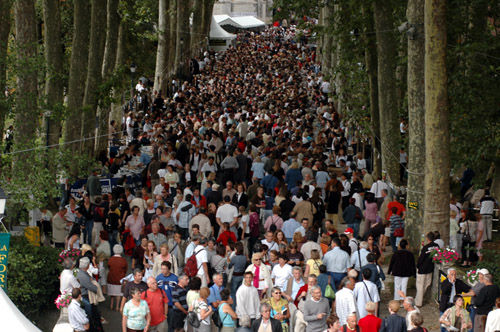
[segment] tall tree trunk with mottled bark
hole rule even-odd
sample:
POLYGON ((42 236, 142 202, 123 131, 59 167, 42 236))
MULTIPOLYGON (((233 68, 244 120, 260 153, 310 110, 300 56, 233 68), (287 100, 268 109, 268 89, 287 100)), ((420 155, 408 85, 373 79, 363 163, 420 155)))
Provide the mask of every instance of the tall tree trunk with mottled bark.
POLYGON ((370 5, 365 3, 362 7, 362 12, 365 19, 364 33, 362 34, 365 46, 365 63, 369 81, 370 105, 371 134, 372 146, 372 163, 373 165, 372 174, 375 178, 381 176, 381 148, 380 141, 376 138, 380 137, 380 119, 378 103, 378 91, 377 68, 376 38, 373 34, 365 32, 369 32, 374 31, 374 26, 373 11, 370 5))
POLYGON ((191 30, 191 51, 193 56, 197 56, 200 54, 200 50, 204 47, 206 36, 203 35, 203 20, 204 22, 203 14, 203 10, 204 0, 193 0, 193 24, 191 30))
POLYGON ((63 115, 63 92, 64 88, 63 57, 63 50, 61 36, 61 18, 60 13, 59 0, 43 0, 44 34, 45 61, 47 66, 46 75, 45 97, 46 101, 45 124, 49 128, 45 128, 45 132, 48 136, 46 144, 51 145, 58 144, 61 132, 61 123, 63 115))
POLYGON ((181 79, 186 79, 189 75, 189 68, 188 63, 191 45, 190 40, 189 21, 190 5, 190 1, 186 0, 186 1, 177 0, 177 24, 176 28, 177 32, 176 36, 177 40, 176 44, 175 67, 175 72, 177 77, 181 79))
MULTIPOLYGON (((17 150, 32 148, 35 143, 39 119, 39 112, 37 103, 38 95, 37 83, 38 79, 37 50, 36 18, 35 5, 34 0, 16 0, 15 6, 16 43, 17 49, 17 80, 16 99, 14 144, 17 150)), ((15 168, 20 172, 29 172, 31 165, 30 159, 33 157, 32 153, 24 153, 15 155, 15 168)))
MULTIPOLYGON (((125 61, 125 53, 126 33, 127 29, 123 20, 120 23, 118 33, 118 42, 115 63, 115 69, 119 69, 124 65, 125 61)), ((111 121, 113 120, 120 126, 122 122, 122 113, 123 115, 122 107, 125 102, 126 98, 123 98, 124 94, 116 89, 113 92, 113 96, 114 102, 112 105, 110 120, 111 121)))
POLYGON ((213 11, 215 0, 203 0, 203 13, 202 11, 203 19, 203 27, 202 34, 208 38, 209 38, 210 26, 211 26, 213 11))
POLYGON ((83 102, 82 123, 81 137, 85 139, 80 146, 81 151, 88 155, 93 155, 94 151, 94 142, 96 119, 96 112, 99 100, 99 87, 102 82, 102 67, 104 50, 106 38, 106 17, 107 1, 103 0, 91 0, 91 21, 90 40, 87 77, 85 87, 85 93, 83 102))
MULTIPOLYGON (((170 82, 170 80, 175 74, 175 63, 177 43, 177 0, 170 0, 169 11, 169 37, 168 50, 169 48, 166 74, 168 82, 170 82)), ((167 84, 167 91, 165 91, 165 95, 170 95, 171 89, 169 84, 167 84)))
POLYGON ((416 28, 415 37, 408 37, 408 64, 407 79, 408 95, 409 143, 407 208, 406 221, 406 235, 410 242, 411 246, 414 250, 418 250, 420 243, 423 223, 424 201, 424 179, 425 175, 424 171, 425 163, 425 90, 424 60, 425 54, 425 39, 423 27, 424 21, 424 2, 421 0, 408 0, 407 13, 407 19, 410 24, 416 28))
MULTIPOLYGON (((75 141, 81 139, 82 116, 81 112, 85 90, 85 83, 87 75, 87 70, 89 47, 90 17, 90 3, 86 0, 74 0, 74 21, 72 49, 70 63, 70 71, 68 85, 67 108, 67 115, 65 123, 64 140, 66 143, 75 141)), ((80 143, 77 142, 65 145, 68 150, 74 151, 78 149, 80 143)))
POLYGON ((446 2, 441 0, 425 0, 425 16, 424 20, 425 34, 425 154, 425 180, 424 231, 439 231, 443 240, 447 244, 449 237, 449 209, 450 189, 449 185, 450 167, 450 155, 449 151, 450 145, 449 117, 447 89, 446 53, 447 40, 446 31, 446 2))
POLYGON ((154 90, 159 91, 160 90, 163 96, 168 85, 167 73, 168 69, 169 38, 170 36, 169 26, 170 28, 169 0, 159 0, 158 32, 158 43, 156 57, 156 62, 154 84, 154 90))
MULTIPOLYGON (((108 0, 107 5, 106 39, 102 67, 102 74, 103 80, 107 80, 111 78, 115 67, 120 19, 118 8, 119 0, 108 0)), ((98 108, 98 122, 99 120, 95 144, 95 149, 96 153, 105 150, 107 148, 108 138, 107 134, 109 129, 109 121, 111 109, 111 104, 98 108)))
POLYGON ((9 110, 8 102, 3 90, 6 85, 7 54, 8 40, 10 30, 11 26, 11 12, 12 0, 0 0, 0 88, 1 86, 0 95, 0 143, 2 142, 4 127, 4 122, 9 110))
POLYGON ((378 93, 380 120, 380 135, 382 154, 382 167, 387 173, 391 181, 395 184, 399 184, 399 144, 400 140, 396 90, 396 60, 397 52, 395 35, 389 31, 394 29, 394 22, 391 4, 388 0, 374 0, 374 19, 376 31, 377 47, 378 73, 378 93))

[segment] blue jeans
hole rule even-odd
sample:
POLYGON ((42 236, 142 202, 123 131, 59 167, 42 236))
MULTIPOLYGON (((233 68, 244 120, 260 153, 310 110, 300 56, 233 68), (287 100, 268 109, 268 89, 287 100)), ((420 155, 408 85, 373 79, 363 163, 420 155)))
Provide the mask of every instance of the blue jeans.
POLYGON ((86 244, 92 245, 92 233, 94 222, 93 220, 86 220, 85 225, 85 227, 83 231, 83 239, 86 244))
POLYGON ((333 280, 334 284, 335 292, 338 288, 342 279, 347 276, 347 273, 343 273, 327 272, 331 277, 331 283, 333 280))
POLYGON ((244 276, 235 276, 233 275, 231 282, 231 296, 233 300, 233 305, 235 309, 236 306, 236 292, 239 286, 241 285, 244 278, 244 276))
POLYGON ((402 237, 396 237, 393 235, 391 235, 390 238, 390 243, 394 253, 395 252, 397 251, 397 245, 398 247, 400 240, 401 242, 402 237))
POLYGON ((476 314, 476 308, 475 310, 474 306, 470 305, 470 319, 472 324, 472 328, 468 331, 471 332, 473 332, 474 328, 474 322, 476 314))
POLYGON ((353 234, 356 239, 359 235, 359 231, 360 225, 359 223, 355 223, 353 224, 348 224, 348 227, 351 227, 353 229, 354 233, 355 234, 353 234))
POLYGON ((109 235, 109 241, 112 254, 112 255, 114 254, 113 250, 113 246, 116 244, 118 244, 117 240, 116 240, 118 235, 118 231, 117 230, 113 230, 109 235))
POLYGON ((88 295, 84 295, 86 296, 82 296, 81 300, 83 307, 83 308, 86 313, 88 318, 90 319, 92 310, 91 307, 91 305, 89 301, 88 295))

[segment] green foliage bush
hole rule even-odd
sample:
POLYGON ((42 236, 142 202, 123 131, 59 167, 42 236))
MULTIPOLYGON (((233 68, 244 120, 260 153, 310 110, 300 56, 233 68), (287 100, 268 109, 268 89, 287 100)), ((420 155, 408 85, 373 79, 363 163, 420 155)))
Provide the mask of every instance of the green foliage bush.
POLYGON ((500 254, 498 250, 490 249, 482 249, 481 251, 483 255, 484 259, 482 262, 478 262, 477 267, 478 269, 485 268, 493 275, 495 284, 500 285, 500 263, 499 265, 500 258, 500 254))
POLYGON ((12 237, 11 242, 7 274, 7 288, 10 299, 14 302, 21 312, 29 318, 42 309, 46 309, 54 306, 54 301, 59 292, 59 277, 62 267, 58 262, 58 256, 60 251, 51 247, 37 247, 32 245, 23 237, 12 237))

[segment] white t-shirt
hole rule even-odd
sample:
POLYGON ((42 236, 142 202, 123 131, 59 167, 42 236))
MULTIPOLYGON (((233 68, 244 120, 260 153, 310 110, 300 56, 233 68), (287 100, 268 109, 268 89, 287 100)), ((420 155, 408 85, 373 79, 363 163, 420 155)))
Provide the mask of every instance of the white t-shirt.
POLYGON ((364 281, 356 283, 354 290, 354 297, 356 301, 358 315, 360 319, 366 316, 367 312, 365 308, 367 302, 371 301, 376 303, 380 301, 380 299, 377 287, 374 283, 368 280, 364 280, 364 281))
POLYGON ((239 225, 242 229, 243 227, 243 223, 246 223, 246 228, 244 229, 244 233, 248 234, 250 232, 249 225, 249 216, 247 213, 246 215, 242 215, 242 218, 241 216, 239 225))
POLYGON ((292 277, 292 267, 288 264, 286 264, 282 267, 278 264, 273 267, 271 276, 274 280, 274 284, 276 287, 280 287, 282 291, 285 291, 287 285, 288 279, 292 277))
POLYGON ((197 253, 196 256, 198 271, 197 275, 201 277, 202 276, 204 276, 205 272, 202 266, 203 263, 208 263, 207 252, 204 246, 200 245, 199 245, 195 247, 194 253, 197 253))
POLYGON ((221 222, 223 223, 227 222, 231 224, 238 215, 238 209, 234 206, 230 204, 224 204, 217 209, 216 218, 220 218, 221 222))

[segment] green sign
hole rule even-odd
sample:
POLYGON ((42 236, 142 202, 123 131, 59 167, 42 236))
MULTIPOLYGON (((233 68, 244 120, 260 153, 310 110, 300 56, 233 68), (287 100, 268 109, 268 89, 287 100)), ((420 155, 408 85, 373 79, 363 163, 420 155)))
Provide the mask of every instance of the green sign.
POLYGON ((7 276, 7 272, 8 256, 9 246, 11 234, 9 233, 0 233, 0 287, 1 287, 5 290, 6 286, 7 276))
POLYGON ((418 204, 419 206, 418 202, 413 202, 409 201, 408 204, 408 208, 411 209, 418 210, 418 204))

